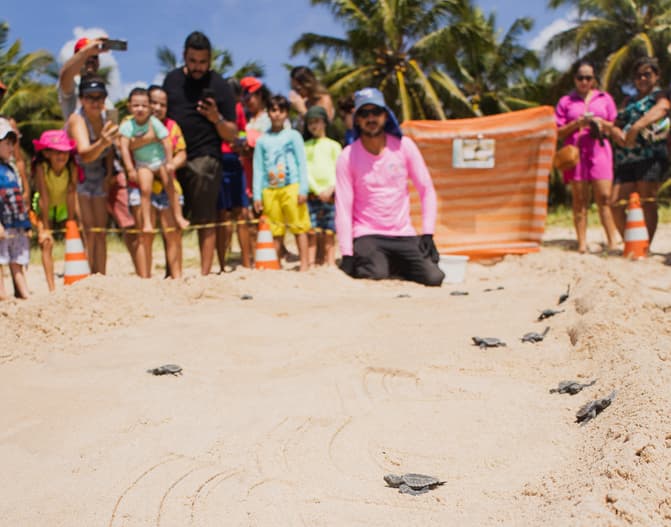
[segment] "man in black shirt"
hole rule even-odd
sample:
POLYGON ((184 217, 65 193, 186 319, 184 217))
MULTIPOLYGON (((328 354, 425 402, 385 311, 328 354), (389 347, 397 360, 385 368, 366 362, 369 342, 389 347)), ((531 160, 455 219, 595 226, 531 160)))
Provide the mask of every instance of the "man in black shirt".
MULTIPOLYGON (((235 99, 230 87, 219 74, 211 70, 211 43, 203 33, 195 31, 187 37, 184 47, 184 66, 175 69, 167 74, 163 85, 168 97, 168 117, 175 120, 182 129, 187 147, 187 164, 177 173, 185 192, 186 208, 190 215, 192 224, 199 225, 215 222, 217 217, 216 205, 221 176, 221 141, 232 141, 236 138, 235 111, 235 99)), ((209 274, 213 261, 216 237, 215 227, 198 229, 199 246, 201 258, 201 274, 209 274)))

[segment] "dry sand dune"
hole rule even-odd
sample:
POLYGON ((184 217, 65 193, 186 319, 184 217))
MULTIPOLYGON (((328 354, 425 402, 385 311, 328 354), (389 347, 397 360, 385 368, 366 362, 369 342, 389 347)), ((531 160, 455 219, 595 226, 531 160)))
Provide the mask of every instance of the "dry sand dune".
POLYGON ((351 280, 334 269, 307 273, 243 271, 203 278, 191 274, 180 283, 129 277, 125 255, 115 255, 111 277, 93 277, 48 296, 43 290, 41 270, 33 266, 29 280, 36 293, 30 301, 0 303, 0 396, 4 402, 0 416, 1 524, 20 526, 233 526, 656 525, 671 524, 671 270, 664 258, 671 250, 671 227, 663 226, 653 248, 658 255, 642 262, 562 250, 570 230, 551 230, 541 254, 508 258, 494 265, 469 264, 465 283, 435 290, 403 282, 374 283, 351 280), (421 496, 408 496, 386 487, 381 477, 388 472, 423 472, 441 477, 447 484, 421 496), (583 403, 611 392, 618 389, 614 404, 585 426, 575 424, 575 413, 583 403), (575 396, 548 393, 561 379, 599 380, 575 396), (554 307, 568 283, 572 293, 559 315, 538 323, 539 310, 554 307), (173 362, 185 368, 182 377, 148 375, 146 368, 173 362), (508 347, 481 350, 470 342, 473 335, 501 337, 508 347), (542 331, 546 324, 552 328, 542 344, 521 343, 519 338, 528 331, 542 331), (450 296, 454 289, 469 291, 469 296, 450 296))

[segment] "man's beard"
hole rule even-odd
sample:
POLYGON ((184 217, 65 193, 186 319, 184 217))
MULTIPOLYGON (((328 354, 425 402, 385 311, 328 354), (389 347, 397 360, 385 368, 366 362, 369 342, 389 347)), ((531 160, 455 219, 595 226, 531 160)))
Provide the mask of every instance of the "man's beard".
POLYGON ((372 138, 377 137, 383 134, 384 132, 384 127, 379 127, 378 129, 371 131, 369 131, 363 128, 361 128, 361 135, 372 138))

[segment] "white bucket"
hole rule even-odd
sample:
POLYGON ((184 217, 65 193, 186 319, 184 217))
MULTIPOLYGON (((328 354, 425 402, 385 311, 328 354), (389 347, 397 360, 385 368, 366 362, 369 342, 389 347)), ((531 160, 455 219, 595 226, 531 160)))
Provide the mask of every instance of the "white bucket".
POLYGON ((441 255, 438 265, 445 274, 444 282, 449 283, 459 283, 463 282, 469 257, 460 255, 441 255))

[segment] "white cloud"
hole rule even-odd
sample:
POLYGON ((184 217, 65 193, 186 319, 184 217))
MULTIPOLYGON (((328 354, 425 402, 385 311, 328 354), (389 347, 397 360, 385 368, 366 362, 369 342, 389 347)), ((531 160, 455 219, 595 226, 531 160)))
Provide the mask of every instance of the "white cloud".
MULTIPOLYGON (((108 99, 113 102, 126 97, 128 92, 127 87, 123 84, 117 61, 114 56, 114 52, 100 53, 100 68, 110 68, 110 73, 108 77, 108 99)), ((58 61, 62 64, 73 55, 75 43, 81 38, 96 38, 108 36, 108 32, 102 28, 85 28, 78 26, 73 29, 73 34, 74 38, 66 42, 61 49, 58 55, 58 61)), ((137 82, 130 87, 137 85, 137 82)))
MULTIPOLYGON (((578 16, 577 10, 573 9, 563 17, 556 19, 546 26, 542 28, 534 38, 529 43, 530 48, 537 51, 542 52, 549 41, 552 37, 575 26, 575 21, 578 16)), ((561 71, 567 70, 575 59, 575 54, 568 52, 556 52, 549 58, 548 65, 553 67, 561 71)))

